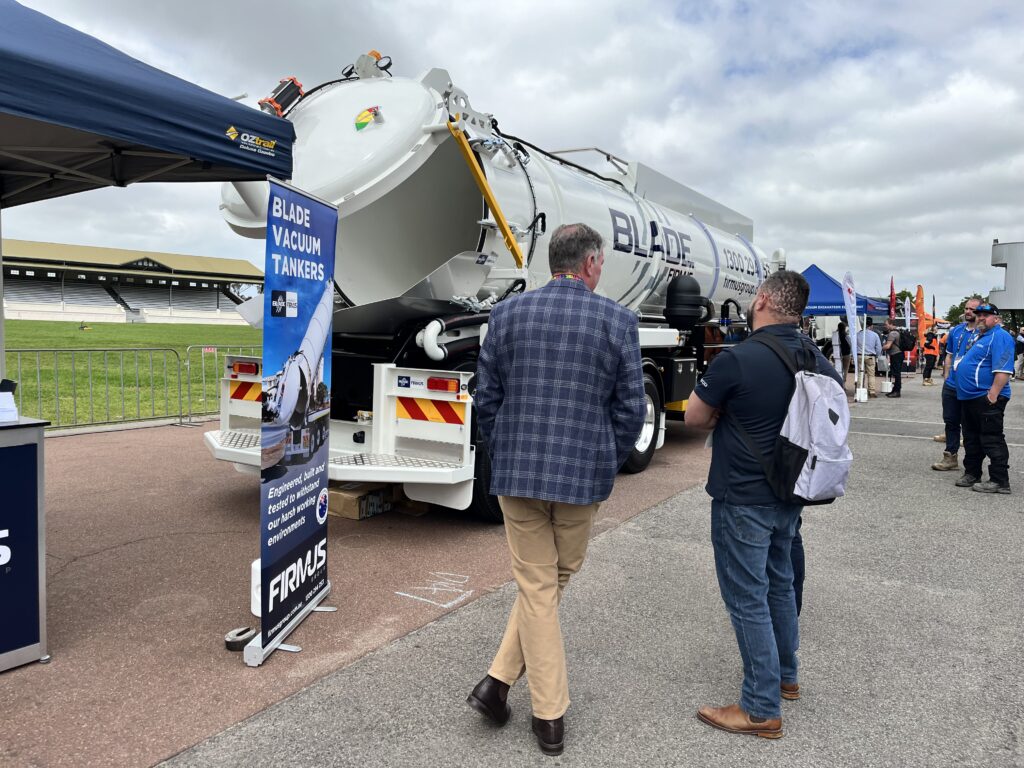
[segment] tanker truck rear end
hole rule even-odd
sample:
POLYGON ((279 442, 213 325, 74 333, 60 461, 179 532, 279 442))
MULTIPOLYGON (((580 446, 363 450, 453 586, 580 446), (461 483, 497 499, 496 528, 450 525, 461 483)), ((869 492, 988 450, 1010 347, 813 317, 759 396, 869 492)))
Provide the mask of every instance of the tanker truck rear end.
MULTIPOLYGON (((682 418, 694 384, 714 354, 746 333, 742 310, 772 266, 754 244, 752 221, 639 163, 628 163, 600 150, 608 170, 596 171, 501 131, 493 115, 476 111, 445 70, 433 69, 416 80, 390 76, 390 60, 371 51, 345 70, 343 77, 305 91, 291 78, 261 104, 294 122, 297 136, 292 184, 338 205, 330 416, 330 479, 402 483, 407 496, 501 521, 500 508, 488 492, 489 462, 486 450, 476 447, 472 419, 473 372, 491 306, 517 293, 544 284, 550 277, 547 262, 548 233, 562 223, 585 222, 604 236, 606 258, 598 291, 638 313, 647 403, 646 423, 624 471, 641 472, 664 441, 665 418, 682 418)), ((232 395, 255 362, 232 357, 222 384, 222 429, 205 434, 212 455, 253 471, 259 467, 260 408, 232 395)), ((221 211, 229 226, 244 237, 265 238, 267 183, 243 182, 223 186, 221 211)))

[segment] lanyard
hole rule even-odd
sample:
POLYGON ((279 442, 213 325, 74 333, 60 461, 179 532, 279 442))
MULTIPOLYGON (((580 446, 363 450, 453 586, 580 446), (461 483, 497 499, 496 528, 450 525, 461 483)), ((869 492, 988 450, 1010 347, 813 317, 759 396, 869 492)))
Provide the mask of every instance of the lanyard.
POLYGON ((955 357, 961 357, 972 347, 979 337, 976 327, 974 330, 968 329, 966 325, 963 326, 964 333, 959 336, 955 357), (966 349, 963 349, 964 341, 965 337, 967 337, 967 345, 966 349))
POLYGON ((568 280, 582 280, 579 276, 572 273, 557 273, 552 275, 552 281, 561 279, 568 280))

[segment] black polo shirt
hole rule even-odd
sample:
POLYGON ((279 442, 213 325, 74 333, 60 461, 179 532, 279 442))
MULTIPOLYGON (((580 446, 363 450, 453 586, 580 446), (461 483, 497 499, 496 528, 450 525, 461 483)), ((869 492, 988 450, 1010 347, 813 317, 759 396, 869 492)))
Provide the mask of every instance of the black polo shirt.
MULTIPOLYGON (((706 490, 714 500, 739 505, 781 504, 768 484, 761 463, 749 450, 731 420, 736 417, 764 453, 770 455, 785 418, 794 389, 793 375, 772 349, 759 342, 746 341, 718 354, 698 382, 694 392, 707 404, 722 411, 713 436, 712 461, 706 490)), ((842 385, 842 379, 818 348, 792 324, 764 326, 750 335, 770 334, 779 338, 796 356, 802 350, 816 359, 818 372, 831 376, 842 385)))

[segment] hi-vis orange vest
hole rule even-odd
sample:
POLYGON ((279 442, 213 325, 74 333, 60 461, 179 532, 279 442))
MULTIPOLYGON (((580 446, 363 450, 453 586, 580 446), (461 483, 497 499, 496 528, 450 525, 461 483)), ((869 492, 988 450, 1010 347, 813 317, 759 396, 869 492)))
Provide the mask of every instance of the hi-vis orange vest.
POLYGON ((924 354, 929 355, 933 355, 938 356, 939 352, 939 340, 936 335, 931 342, 925 345, 924 350, 924 354))

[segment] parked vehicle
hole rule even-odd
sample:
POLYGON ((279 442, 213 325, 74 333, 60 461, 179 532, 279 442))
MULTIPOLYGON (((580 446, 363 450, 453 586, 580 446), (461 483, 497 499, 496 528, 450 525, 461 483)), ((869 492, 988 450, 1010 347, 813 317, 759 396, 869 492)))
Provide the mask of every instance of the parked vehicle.
MULTIPOLYGON (((585 222, 604 236, 606 258, 598 291, 638 313, 648 417, 625 471, 642 472, 664 440, 665 418, 684 418, 687 400, 714 353, 744 337, 743 308, 771 268, 784 264, 781 250, 769 261, 754 244, 752 220, 643 165, 597 150, 608 169, 600 172, 501 131, 493 115, 475 110, 446 71, 434 68, 416 80, 390 76, 390 60, 373 53, 361 56, 341 78, 304 91, 295 79, 285 80, 264 107, 294 121, 297 135, 293 185, 338 205, 330 422, 331 479, 403 483, 408 497, 473 512, 487 519, 502 519, 496 500, 487 491, 489 463, 486 451, 477 449, 472 422, 473 373, 491 307, 515 294, 544 284, 549 278, 546 234, 562 223, 585 222)), ((232 366, 254 362, 233 357, 225 371, 222 428, 205 436, 213 456, 253 469, 259 466, 259 413, 228 392, 240 375, 232 366)), ((221 209, 232 230, 249 237, 265 238, 267 186, 263 181, 225 184, 221 209)), ((260 306, 243 310, 258 323, 260 306)))

